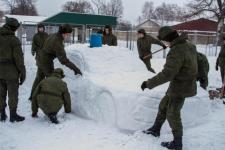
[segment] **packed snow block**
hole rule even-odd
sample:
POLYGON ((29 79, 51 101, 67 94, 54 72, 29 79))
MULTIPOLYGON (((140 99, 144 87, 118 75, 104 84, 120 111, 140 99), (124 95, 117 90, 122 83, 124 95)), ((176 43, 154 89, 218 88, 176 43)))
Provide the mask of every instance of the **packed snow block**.
MULTIPOLYGON (((137 54, 125 48, 104 46, 101 48, 89 48, 88 45, 73 45, 68 47, 67 48, 68 56, 72 62, 73 62, 80 68, 83 73, 83 77, 74 76, 70 70, 65 68, 64 69, 66 73, 66 80, 71 93, 72 101, 72 108, 76 115, 113 125, 121 129, 130 130, 142 130, 152 125, 155 119, 160 101, 163 97, 168 87, 168 83, 160 86, 152 90, 147 89, 143 92, 140 87, 142 82, 155 75, 149 72, 148 72, 144 64, 139 59, 137 54)), ((184 123, 184 127, 188 127, 200 123, 198 118, 203 118, 208 116, 210 109, 209 101, 205 98, 201 98, 208 94, 200 89, 200 95, 186 100, 182 113, 182 119, 184 123)), ((153 66, 159 72, 164 64, 164 60, 158 59, 154 59, 153 66)))

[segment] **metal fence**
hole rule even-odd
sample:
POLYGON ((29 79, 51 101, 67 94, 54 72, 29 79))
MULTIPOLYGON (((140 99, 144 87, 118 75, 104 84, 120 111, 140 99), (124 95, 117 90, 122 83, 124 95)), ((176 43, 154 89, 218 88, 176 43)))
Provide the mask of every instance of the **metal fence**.
MULTIPOLYGON (((217 52, 216 52, 214 47, 216 42, 216 34, 215 32, 211 32, 191 31, 181 31, 183 32, 187 32, 190 41, 195 44, 201 44, 205 45, 205 54, 216 55, 217 52)), ((133 50, 137 49, 136 43, 137 39, 137 32, 136 30, 124 31, 115 30, 115 32, 114 32, 117 37, 118 41, 122 41, 120 46, 121 46, 131 49, 129 50, 133 50)), ((32 39, 37 30, 35 24, 38 24, 36 23, 30 23, 30 25, 24 24, 20 27, 16 34, 21 41, 24 49, 26 45, 31 45, 32 43, 32 39)), ((66 44, 69 45, 75 43, 81 43, 82 39, 81 40, 82 28, 78 27, 74 27, 73 32, 73 33, 70 38, 66 41, 66 44)), ((46 26, 46 32, 49 34, 54 33, 58 31, 58 26, 56 25, 52 25, 50 26, 46 26)), ((87 44, 89 41, 89 37, 92 33, 97 31, 93 28, 90 28, 86 29, 85 40, 87 44)), ((151 32, 146 34, 153 35, 151 36, 156 37, 158 33, 156 32, 151 32)), ((165 52, 164 55, 165 57, 165 52)))

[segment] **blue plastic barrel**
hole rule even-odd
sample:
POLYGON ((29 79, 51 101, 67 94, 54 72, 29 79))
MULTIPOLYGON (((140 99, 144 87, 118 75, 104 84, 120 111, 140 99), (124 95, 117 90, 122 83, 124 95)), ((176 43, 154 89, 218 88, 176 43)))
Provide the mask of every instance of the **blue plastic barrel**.
POLYGON ((102 35, 100 34, 92 34, 90 38, 90 46, 91 48, 96 47, 102 47, 102 35))

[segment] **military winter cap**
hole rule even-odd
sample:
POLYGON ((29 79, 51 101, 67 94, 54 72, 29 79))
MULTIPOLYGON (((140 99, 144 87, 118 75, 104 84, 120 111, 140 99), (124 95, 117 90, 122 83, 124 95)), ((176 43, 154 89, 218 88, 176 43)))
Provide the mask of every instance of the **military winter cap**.
POLYGON ((60 26, 59 29, 59 33, 63 34, 68 33, 72 33, 72 28, 70 24, 64 24, 60 26))
POLYGON ((6 17, 6 21, 5 25, 9 27, 14 31, 16 31, 19 27, 20 25, 17 19, 13 18, 10 18, 6 17))
POLYGON ((146 32, 144 29, 139 29, 138 32, 140 34, 144 34, 145 36, 146 32))
POLYGON ((60 75, 63 79, 65 76, 63 69, 59 68, 56 68, 53 72, 53 74, 60 75))
POLYGON ((171 42, 179 36, 179 35, 176 30, 175 30, 168 26, 163 26, 165 27, 161 27, 159 31, 158 38, 160 40, 171 42))
POLYGON ((106 24, 105 29, 111 29, 111 26, 109 25, 107 25, 106 24))
POLYGON ((37 26, 39 28, 44 28, 45 30, 45 28, 44 24, 39 23, 37 26))

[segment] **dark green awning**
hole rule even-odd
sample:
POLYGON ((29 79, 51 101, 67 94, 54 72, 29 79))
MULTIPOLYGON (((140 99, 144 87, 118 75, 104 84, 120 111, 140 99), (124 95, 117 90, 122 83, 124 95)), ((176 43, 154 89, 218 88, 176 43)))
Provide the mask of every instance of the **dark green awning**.
POLYGON ((65 12, 61 12, 43 21, 44 24, 61 24, 68 23, 74 25, 81 25, 98 26, 103 26, 107 25, 116 26, 117 24, 117 17, 109 16, 99 15, 85 14, 77 13, 65 12))

